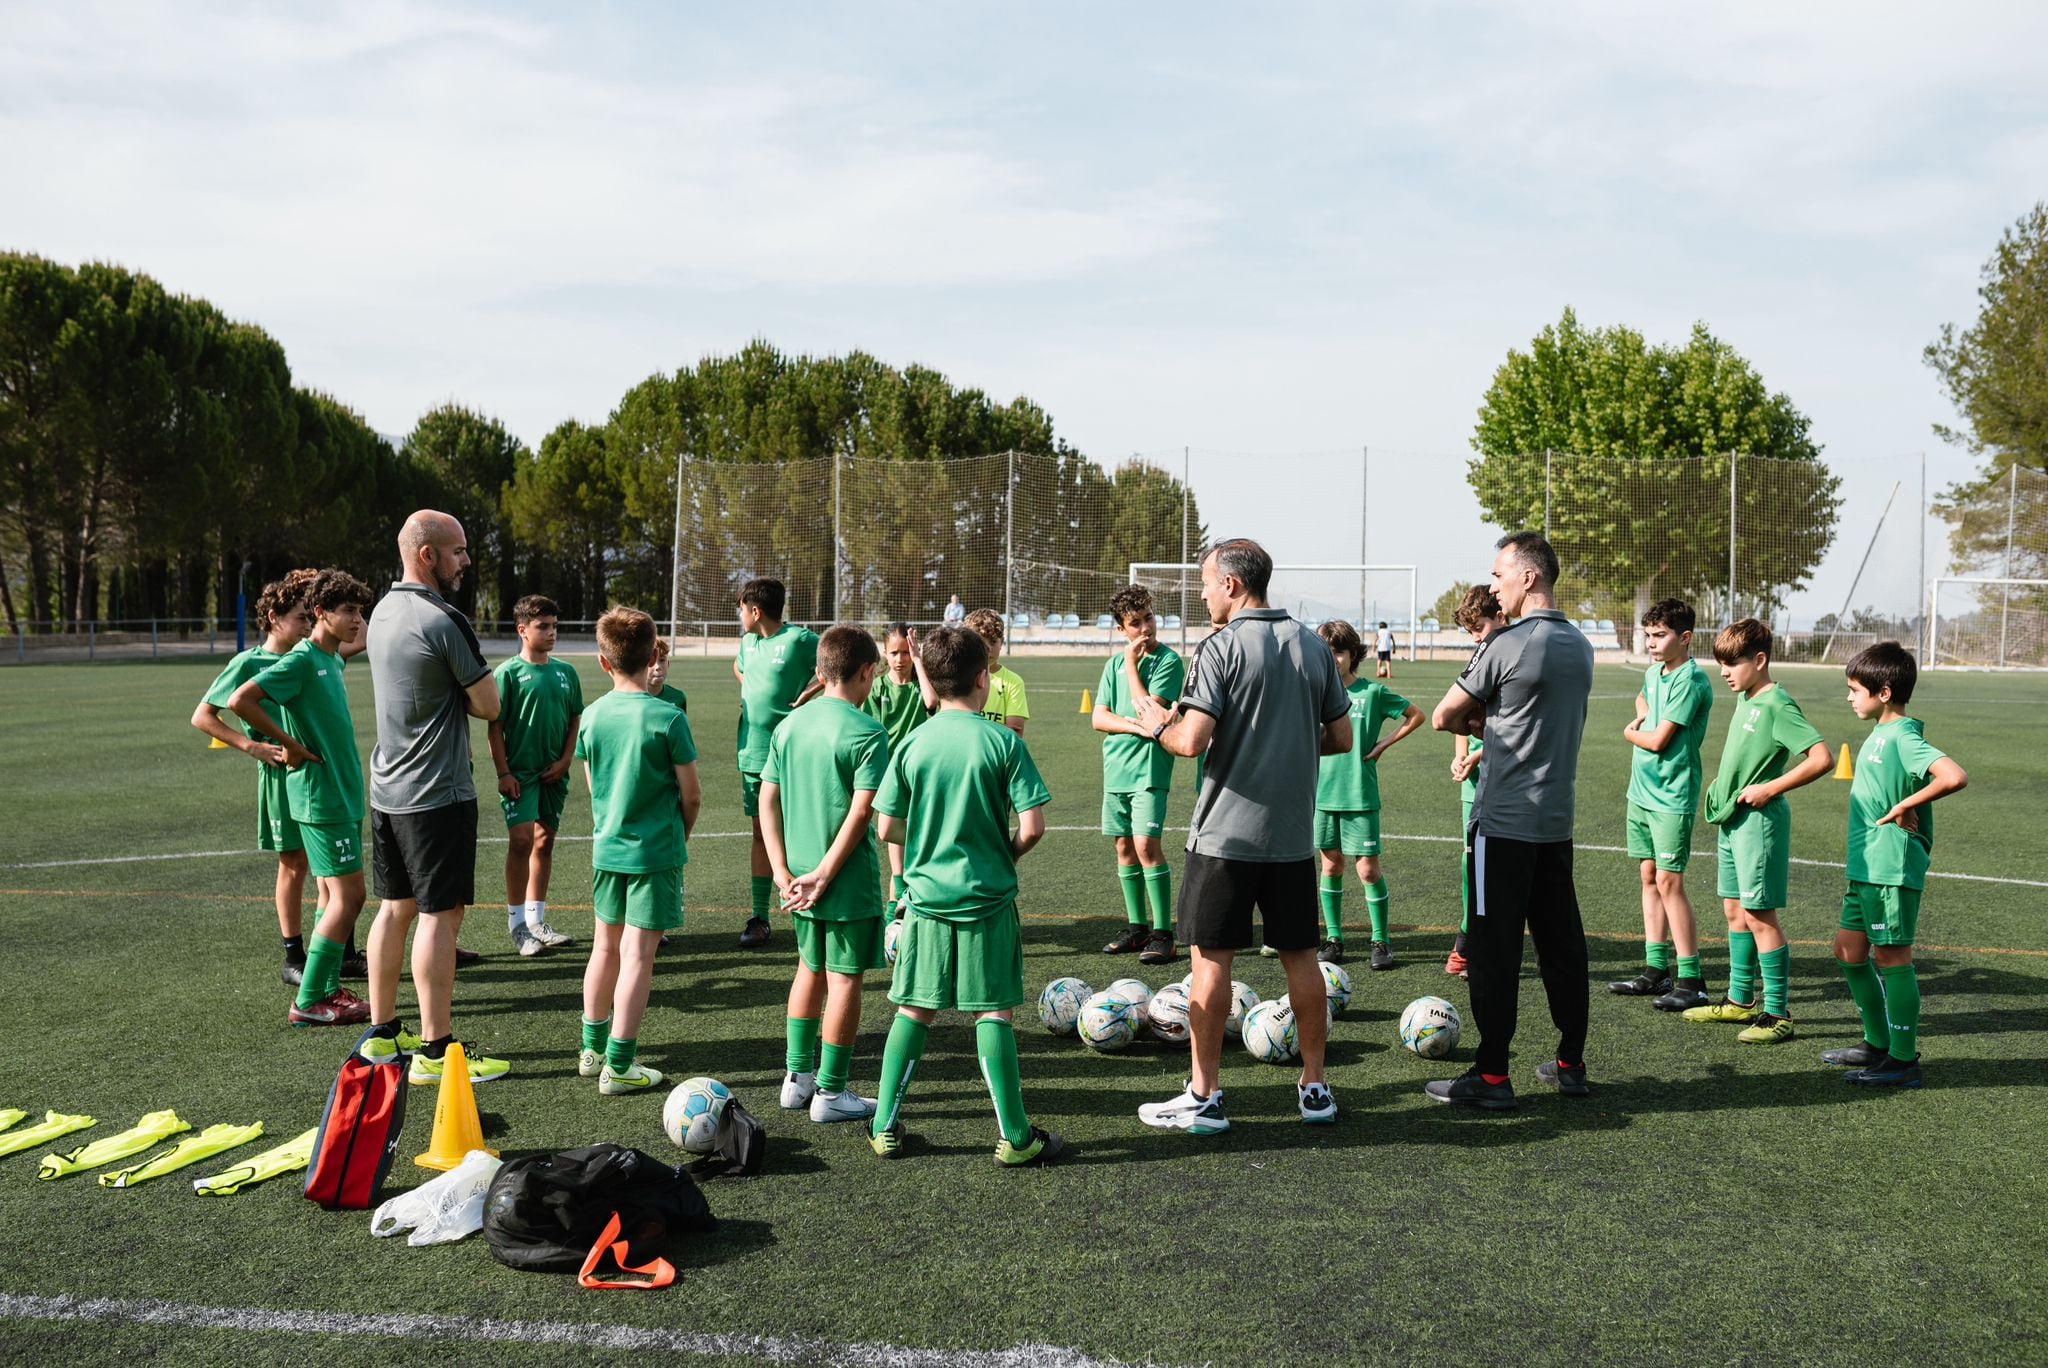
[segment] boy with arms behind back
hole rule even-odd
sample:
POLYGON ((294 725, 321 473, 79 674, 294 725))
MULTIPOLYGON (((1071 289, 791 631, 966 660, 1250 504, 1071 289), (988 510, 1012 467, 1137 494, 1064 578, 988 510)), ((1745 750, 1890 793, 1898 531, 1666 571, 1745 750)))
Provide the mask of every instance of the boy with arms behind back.
MULTIPOLYGON (((918 633, 906 622, 898 621, 886 625, 881 651, 888 671, 877 675, 861 709, 883 725, 892 753, 930 714, 934 700, 928 701, 918 656, 918 633)), ((901 900, 902 850, 898 845, 886 846, 890 867, 889 903, 894 917, 900 920, 905 910, 901 900)))
MULTIPOLYGON (((1465 979, 1469 972, 1466 950, 1474 901, 1472 852, 1473 810, 1477 798, 1480 766, 1484 755, 1484 738, 1460 733, 1455 736, 1452 776, 1460 785, 1461 811, 1460 827, 1463 850, 1461 881, 1462 905, 1460 927, 1445 966, 1445 974, 1465 979)), ((1455 612, 1453 621, 1475 641, 1475 647, 1482 646, 1493 633, 1508 626, 1508 619, 1490 585, 1480 584, 1469 587, 1455 612)))
POLYGON ((1141 964, 1168 964, 1176 958, 1172 928, 1171 871, 1166 861, 1162 838, 1175 758, 1155 744, 1138 719, 1140 700, 1150 697, 1169 707, 1179 699, 1186 677, 1185 664, 1177 653, 1158 641, 1152 594, 1140 585, 1126 585, 1111 598, 1111 611, 1128 647, 1105 662, 1095 696, 1091 725, 1102 738, 1103 778, 1102 834, 1113 837, 1127 925, 1103 950, 1110 955, 1138 951, 1141 964))
POLYGON ((541 595, 526 595, 514 605, 514 622, 521 644, 519 654, 501 664, 495 672, 502 710, 488 725, 488 736, 508 838, 506 866, 508 929, 521 956, 574 943, 572 938, 553 929, 545 920, 554 845, 569 792, 568 772, 574 760, 578 723, 583 706, 580 678, 572 665, 551 659, 557 636, 559 609, 553 600, 541 595))
POLYGON ((775 886, 758 813, 762 769, 766 762, 774 730, 796 708, 817 694, 820 686, 816 677, 817 635, 806 628, 783 622, 787 591, 779 580, 760 578, 747 581, 738 593, 738 618, 743 633, 733 672, 742 686, 738 752, 744 814, 752 821, 751 912, 738 943, 742 950, 766 946, 770 935, 769 909, 775 886))

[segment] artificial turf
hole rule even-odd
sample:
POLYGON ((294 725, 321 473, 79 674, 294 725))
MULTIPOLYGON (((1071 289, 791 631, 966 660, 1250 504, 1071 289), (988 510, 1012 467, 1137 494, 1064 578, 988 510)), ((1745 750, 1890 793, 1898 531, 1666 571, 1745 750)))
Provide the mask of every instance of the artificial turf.
MULTIPOLYGON (((2036 676, 1926 676, 1912 711, 1972 778, 1942 809, 1934 869, 2031 883, 1932 880, 1921 917, 1926 1089, 1878 1096, 1848 1088, 1815 1055, 1857 1037, 1856 1017, 1828 948, 1839 904, 1848 784, 1826 779, 1795 795, 1792 901, 1794 1043, 1757 1048, 1594 988, 1590 1100, 1557 1099, 1530 1079, 1551 1038, 1531 962, 1514 1067, 1524 1106, 1510 1117, 1450 1113, 1427 1102, 1420 1084, 1465 1066, 1416 1060, 1394 1041, 1399 1009, 1420 994, 1466 995, 1440 970, 1458 912, 1457 797, 1444 738, 1420 732, 1382 761, 1398 970, 1373 974, 1354 955, 1355 1000, 1331 1033, 1338 1124, 1304 1128, 1293 1113, 1292 1075, 1232 1049, 1224 1072, 1233 1130, 1208 1141, 1143 1129, 1134 1107, 1179 1090, 1186 1060, 1158 1043, 1101 1056, 1019 1019, 1027 1104, 1073 1151, 1046 1171, 1002 1172, 991 1161, 994 1121, 964 1020, 942 1019, 905 1106, 909 1155, 884 1165, 850 1126, 818 1127, 775 1106, 791 940, 783 920, 768 952, 734 948, 747 900, 746 850, 731 751, 737 696, 726 661, 681 658, 672 677, 690 693, 707 799, 688 873, 688 924, 660 960, 641 1056, 674 1078, 706 1073, 728 1082, 771 1131, 766 1173, 707 1187, 721 1229, 678 1248, 680 1286, 660 1295, 601 1294, 497 1265, 476 1240, 429 1250, 369 1237, 367 1216, 320 1212, 288 1177, 225 1199, 197 1199, 182 1174, 128 1192, 34 1178, 35 1152, 0 1159, 0 1295, 117 1298, 192 1306, 422 1314, 778 1337, 775 1357, 887 1361, 879 1346, 942 1351, 1053 1345, 1126 1362, 2037 1361, 2048 1356, 2048 1090, 2048 844, 2039 837, 2048 773, 2023 735, 2048 698, 2036 676)), ((218 661, 0 670, 0 1107, 93 1113, 101 1136, 167 1105, 195 1124, 259 1120, 280 1140, 314 1123, 352 1031, 286 1029, 267 857, 253 852, 253 764, 185 725, 218 661), (143 855, 242 851, 160 861, 49 865, 143 855)), ((478 1094, 493 1142, 509 1154, 613 1139, 668 1155, 656 1098, 603 1098, 574 1074, 581 948, 518 959, 502 930, 502 845, 483 845, 466 943, 490 956, 457 984, 458 1031, 515 1066, 478 1094)), ((1026 738, 1053 792, 1052 834, 1021 866, 1028 980, 1181 977, 1098 953, 1122 919, 1109 842, 1097 834, 1100 750, 1077 706, 1102 659, 1017 659, 1036 712, 1026 738)), ((353 1361, 398 1351, 392 1339, 26 1318, 0 1325, 0 1343, 24 1361, 353 1361)), ((1580 768, 1578 840, 1620 846, 1634 670, 1601 667, 1580 768)), ((1640 957, 1636 871, 1620 854, 1581 849, 1577 870, 1597 981, 1625 976, 1640 957)), ((1833 672, 1785 670, 1783 681, 1834 746, 1862 735, 1833 672)), ((560 847, 549 920, 588 937, 589 846, 560 847)), ((435 1352, 508 1364, 609 1361, 598 1345, 458 1342, 435 1352)), ((1710 857, 1688 874, 1714 987, 1726 980, 1710 857)), ((889 1011, 882 982, 870 982, 854 1078, 872 1088, 889 1011)), ((415 1097, 394 1189, 432 1175, 410 1166, 432 1123, 429 1094, 415 1097)), ((1427 708, 1450 682, 1450 665, 1402 666, 1395 684, 1427 708)), ((1284 991, 1277 964, 1249 957, 1238 973, 1264 996, 1284 991)), ((372 736, 368 672, 349 678, 364 749, 372 736)), ((588 834, 589 805, 578 783, 564 834, 588 834)), ((1193 768, 1182 765, 1171 820, 1186 824, 1193 768)), ((1732 709, 1721 696, 1706 747, 1711 766, 1732 709)), ((1363 896, 1346 895, 1354 947, 1362 945, 1363 896)), ((588 697, 605 687, 593 658, 579 657, 588 697)), ((486 783, 482 832, 501 835, 486 783)))

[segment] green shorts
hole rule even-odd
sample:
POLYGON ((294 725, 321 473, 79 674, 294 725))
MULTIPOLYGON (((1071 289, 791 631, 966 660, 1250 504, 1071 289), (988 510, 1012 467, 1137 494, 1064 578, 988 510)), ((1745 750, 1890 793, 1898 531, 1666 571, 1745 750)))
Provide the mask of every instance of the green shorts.
POLYGON ((550 784, 541 784, 536 776, 517 775, 521 789, 519 799, 509 799, 500 794, 501 810, 508 828, 538 821, 542 825, 553 831, 559 830, 570 787, 567 777, 550 784))
POLYGON ((970 922, 951 922, 913 912, 903 923, 889 999, 896 1004, 938 1010, 985 1012, 1014 1009, 1025 1001, 1020 923, 1013 904, 988 917, 970 922))
POLYGON ((1377 857, 1381 852, 1380 814, 1377 810, 1361 812, 1335 812, 1318 809, 1315 816, 1314 827, 1315 846, 1318 851, 1337 851, 1348 857, 1377 857))
POLYGON ((1627 807, 1627 856, 1634 861, 1652 860, 1658 870, 1683 873, 1689 863, 1692 822, 1691 815, 1648 809, 1629 803, 1627 807))
POLYGON ((641 930, 666 931, 680 929, 684 921, 682 905, 684 874, 682 865, 657 871, 626 872, 598 870, 593 872, 593 900, 596 921, 609 925, 626 925, 641 930))
POLYGON ((287 771, 264 763, 259 778, 258 801, 258 849, 278 853, 296 852, 304 847, 299 825, 291 815, 285 783, 287 771))
POLYGON ((812 972, 859 975, 888 965, 882 942, 886 918, 875 916, 853 920, 821 919, 800 911, 794 917, 797 944, 801 964, 812 972))
POLYGON ((360 822, 321 824, 299 822, 298 827, 311 874, 317 877, 336 877, 359 873, 363 868, 363 857, 360 822))
POLYGON ((1101 830, 1103 835, 1115 837, 1142 837, 1159 838, 1163 832, 1169 791, 1162 789, 1147 789, 1133 792, 1104 792, 1102 805, 1101 830))
POLYGON ((1728 822, 1719 827, 1717 837, 1718 895, 1725 899, 1737 899, 1746 911, 1771 911, 1781 909, 1788 903, 1791 829, 1791 809, 1782 795, 1762 809, 1740 808, 1728 822))
POLYGON ((742 814, 750 818, 757 817, 759 813, 759 802, 762 779, 760 774, 741 771, 740 775, 742 786, 742 814))
POLYGON ((1846 887, 1840 924, 1842 929, 1864 934, 1873 945, 1891 947, 1911 947, 1915 942, 1922 890, 1850 881, 1846 887))

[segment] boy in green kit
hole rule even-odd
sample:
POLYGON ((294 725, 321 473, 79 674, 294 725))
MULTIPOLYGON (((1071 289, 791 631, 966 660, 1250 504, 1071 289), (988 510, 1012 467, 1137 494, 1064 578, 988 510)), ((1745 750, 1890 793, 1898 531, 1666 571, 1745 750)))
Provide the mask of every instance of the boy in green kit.
POLYGON ((887 770, 891 744, 883 724, 863 710, 881 660, 873 637, 855 626, 830 627, 820 640, 817 669, 825 692, 778 727, 762 777, 761 821, 778 891, 794 917, 800 962, 788 998, 786 1069, 779 1102, 786 1111, 808 1108, 813 1122, 864 1120, 874 1114, 874 1103, 848 1090, 849 1058, 860 1019, 862 975, 885 965, 879 856, 871 827, 874 799, 887 770))
POLYGON ((1789 1016, 1789 947, 1778 917, 1788 898, 1792 812, 1783 795, 1828 773, 1832 762, 1829 749, 1797 705, 1770 677, 1771 632, 1761 621, 1745 617, 1720 631, 1713 647, 1725 682, 1741 696, 1727 734, 1719 770, 1705 798, 1705 818, 1717 827, 1718 888, 1730 932, 1729 989, 1723 1002, 1685 1009, 1684 1020, 1745 1024, 1738 1041, 1762 1044, 1791 1040, 1796 1032, 1789 1016))
POLYGON ((1622 732, 1633 749, 1627 800, 1627 856, 1639 862, 1645 935, 1645 967, 1630 979, 1608 983, 1611 993, 1653 997, 1658 1010, 1677 1012, 1709 1005, 1700 968, 1696 921, 1683 882, 1703 777, 1700 755, 1714 695, 1709 679, 1690 654, 1696 613, 1688 603, 1671 598, 1651 604, 1641 619, 1644 649, 1652 658, 1637 698, 1635 718, 1622 732))
MULTIPOLYGON (((862 709, 884 725, 892 751, 930 715, 931 707, 917 657, 919 635, 908 623, 899 621, 886 625, 882 649, 888 672, 877 677, 862 709)), ((886 847, 890 865, 889 905, 893 916, 900 920, 906 911, 901 901, 902 849, 892 845, 886 847)))
POLYGON ((775 728, 796 708, 815 696, 820 687, 816 674, 818 636, 806 628, 782 621, 787 592, 780 581, 762 578, 747 581, 738 592, 738 617, 743 634, 733 670, 742 687, 738 750, 744 814, 752 821, 751 866, 751 914, 738 941, 741 949, 765 947, 770 937, 769 908, 775 885, 758 814, 760 781, 775 728))
POLYGON ((1917 663, 1898 642, 1880 642, 1859 653, 1847 663, 1848 701, 1857 718, 1877 723, 1857 755, 1852 782, 1846 867, 1847 887, 1834 949, 1862 1019, 1864 1039, 1853 1047, 1823 1052, 1823 1063, 1851 1069, 1847 1081, 1866 1087, 1922 1087, 1918 1042, 1921 999, 1912 952, 1934 833, 1932 802, 1968 785, 1963 768, 1925 740, 1921 722, 1905 714, 1917 682, 1917 663))
POLYGON ((1342 908, 1346 857, 1354 859, 1366 894, 1371 927, 1370 968, 1387 971, 1397 966, 1389 941, 1389 894, 1381 865, 1380 800, 1377 763, 1384 753, 1422 725, 1425 715, 1407 699, 1393 692, 1379 677, 1364 679, 1358 675, 1364 651, 1363 641, 1351 623, 1339 620, 1324 622, 1317 630, 1336 658, 1347 693, 1354 738, 1350 752, 1323 756, 1319 762, 1314 839, 1320 855, 1319 896, 1326 934, 1317 956, 1322 962, 1341 964, 1344 958, 1342 908), (1377 740, 1383 723, 1398 717, 1402 720, 1396 732, 1384 741, 1377 740))
POLYGON ((580 679, 573 666, 551 659, 557 636, 559 608, 551 598, 528 594, 514 605, 514 624, 521 643, 520 654, 502 663, 494 672, 501 701, 500 715, 488 724, 488 737, 508 838, 506 866, 508 929, 521 956, 574 943, 546 923, 546 898, 551 876, 553 848, 567 800, 579 718, 583 707, 580 679))
POLYGON ((637 1061, 637 1039, 649 996, 655 953, 664 931, 681 927, 687 840, 702 805, 695 746, 687 715, 646 692, 657 636, 653 618, 637 609, 613 608, 600 617, 596 629, 601 664, 614 688, 583 711, 575 755, 582 761, 592 801, 594 935, 584 980, 578 1076, 598 1078, 603 1096, 652 1091, 664 1076, 637 1061))
POLYGON ((989 609, 977 609, 967 615, 964 625, 981 637, 987 654, 990 677, 990 691, 982 706, 982 716, 1007 727, 1020 737, 1024 735, 1029 716, 1025 685, 1019 674, 1000 664, 1006 638, 1003 616, 989 609))
POLYGON ((1043 837, 1048 792, 1024 744, 1009 730, 981 716, 989 687, 986 649, 976 632, 943 626, 922 643, 922 664, 940 700, 939 710, 894 753, 875 804, 882 840, 905 847, 905 887, 911 906, 899 945, 890 999, 900 1006, 887 1039, 870 1145, 878 1156, 893 1159, 904 1146, 900 1109, 937 1010, 975 1013, 977 1054, 995 1105, 1001 1136, 994 1151, 997 1164, 1013 1168, 1045 1162, 1061 1152, 1060 1138, 1032 1124, 1024 1107, 1011 1012, 1025 1000, 1015 864, 1043 837), (1008 818, 1018 813, 1017 833, 1010 836, 1008 818))
POLYGON ((688 710, 688 700, 684 690, 668 682, 671 647, 666 638, 657 636, 654 661, 649 670, 648 692, 654 696, 670 703, 686 714, 688 710))
POLYGON ((1152 594, 1140 585, 1126 585, 1112 596, 1111 611, 1128 647, 1105 661, 1094 699, 1092 726, 1102 736, 1103 778, 1102 834, 1114 838, 1119 882, 1128 925, 1103 948, 1108 955, 1138 951, 1141 964, 1169 964, 1177 957, 1172 929, 1171 875, 1162 839, 1175 758, 1152 741, 1150 732, 1137 721, 1139 700, 1149 696, 1170 707, 1180 698, 1187 674, 1179 653, 1159 643, 1152 594))
POLYGON ((325 570, 310 585, 304 600, 315 616, 311 635, 234 691, 228 705, 246 725, 280 743, 289 771, 285 785, 291 816, 298 825, 310 873, 319 880, 321 913, 310 942, 297 998, 287 1017, 292 1026, 352 1025, 369 1021, 369 1004, 340 987, 341 962, 365 898, 361 836, 365 807, 364 779, 344 681, 343 647, 359 640, 373 595, 366 586, 341 570, 325 570), (262 705, 266 700, 278 706, 275 721, 262 705))
MULTIPOLYGON (((1463 979, 1469 975, 1465 950, 1474 900, 1472 877, 1472 813, 1478 790, 1478 771, 1484 755, 1483 738, 1460 734, 1455 737, 1452 776, 1460 785, 1461 809, 1461 838, 1464 844, 1461 924, 1445 966, 1445 974, 1463 979)), ((1469 634, 1477 645, 1482 645, 1493 633, 1508 626, 1507 617, 1489 584, 1469 587, 1455 612, 1455 624, 1469 634)))

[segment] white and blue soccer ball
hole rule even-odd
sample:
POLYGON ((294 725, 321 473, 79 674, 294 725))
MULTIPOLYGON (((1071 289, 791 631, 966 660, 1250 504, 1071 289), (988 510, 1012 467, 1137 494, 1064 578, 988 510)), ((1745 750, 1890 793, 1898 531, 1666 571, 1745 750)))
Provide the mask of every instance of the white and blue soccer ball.
POLYGON ((1425 996, 1412 1001, 1402 1014, 1399 1025, 1399 1036, 1402 1046, 1420 1057, 1434 1059, 1449 1055, 1457 1047, 1463 1023, 1455 1006, 1441 997, 1425 996))
POLYGON ((733 1094, 722 1082, 706 1077, 694 1077, 677 1084, 670 1092, 663 1107, 663 1124, 668 1137, 681 1148, 692 1153, 709 1153, 715 1148, 718 1131, 733 1094))
POLYGON ((1296 1018, 1285 998, 1255 1003, 1245 1015, 1242 1027, 1242 1037, 1249 1052, 1264 1063, 1283 1064, 1300 1057, 1296 1018))
POLYGON ((1050 981, 1041 992, 1038 1003, 1039 1018, 1045 1029, 1055 1035, 1070 1036, 1076 1034, 1080 1012, 1094 991, 1083 981, 1073 976, 1063 976, 1050 981))
POLYGON ((1353 984, 1350 974, 1342 965, 1324 962, 1319 965, 1324 982, 1332 1016, 1339 1015, 1347 1008, 1353 994, 1353 984))
POLYGON ((905 920, 890 920, 885 929, 883 940, 884 950, 887 962, 892 965, 897 962, 901 940, 908 922, 905 920))
POLYGON ((1140 1011, 1132 1002, 1106 990, 1090 997, 1082 1007, 1077 1020, 1077 1032, 1084 1044, 1097 1051, 1119 1051, 1129 1046, 1135 1038, 1141 1017, 1140 1011))
POLYGON ((1248 985, 1241 981, 1233 980, 1231 984, 1231 1001, 1225 1029, 1229 1036, 1237 1037, 1242 1035, 1245 1020, 1252 1008, 1260 1002, 1259 995, 1248 985))
POLYGON ((1106 991, 1123 998, 1133 1004, 1137 1012, 1136 1024, 1141 1029, 1145 1026, 1153 993, 1149 986, 1135 978, 1124 978, 1112 982, 1106 991))
POLYGON ((1190 1001, 1187 993, 1178 983, 1165 985, 1152 997, 1147 1010, 1147 1028, 1154 1038, 1173 1044, 1187 1044, 1190 1039, 1190 1001))

